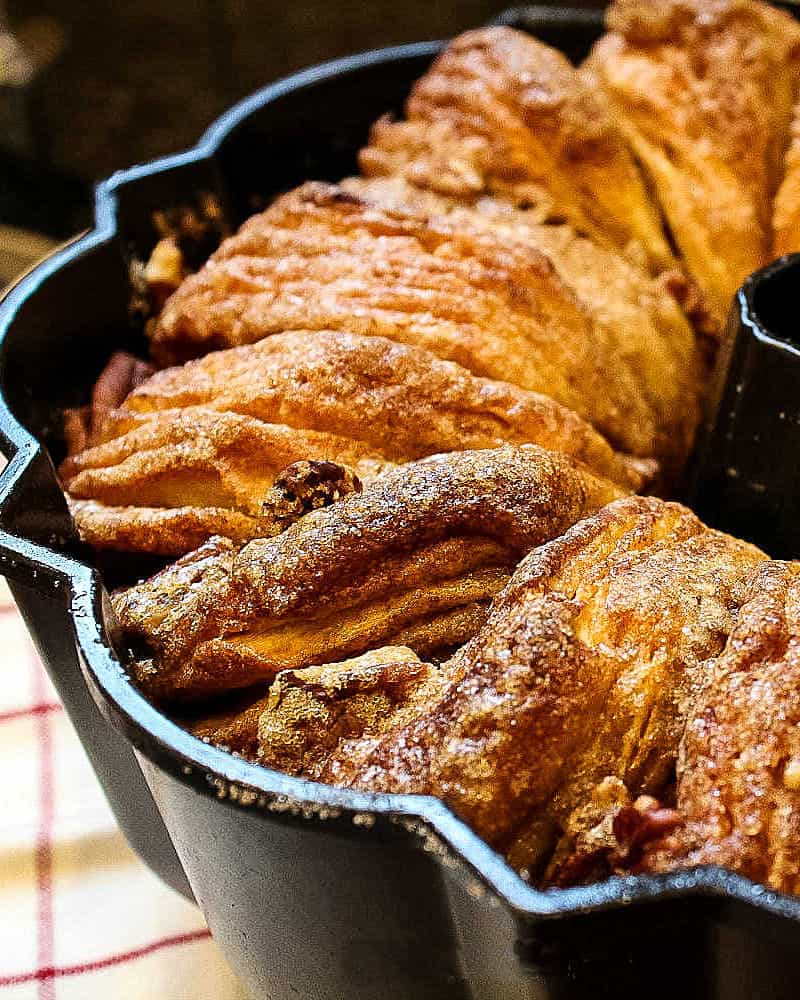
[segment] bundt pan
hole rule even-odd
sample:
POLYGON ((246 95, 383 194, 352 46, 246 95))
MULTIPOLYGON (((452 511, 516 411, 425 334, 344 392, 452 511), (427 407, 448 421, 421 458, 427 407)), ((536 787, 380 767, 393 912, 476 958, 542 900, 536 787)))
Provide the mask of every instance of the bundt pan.
MULTIPOLYGON (((61 458, 60 411, 85 399, 97 374, 114 349, 144 347, 130 317, 130 261, 147 255, 156 239, 151 213, 215 198, 230 225, 237 225, 269 196, 311 177, 335 179, 350 172, 372 121, 401 102, 441 46, 426 43, 368 53, 310 70, 258 92, 217 121, 194 150, 113 176, 98 188, 95 229, 47 260, 10 291, 0 307, 0 442, 9 461, 0 478, 0 566, 124 831, 143 859, 171 885, 198 900, 225 955, 255 998, 322 1000, 531 1000, 589 997, 795 998, 800 984, 800 900, 781 896, 720 869, 699 869, 669 876, 616 879, 588 888, 539 892, 530 887, 439 801, 425 797, 367 794, 327 787, 258 768, 197 740, 159 714, 131 685, 114 648, 114 626, 103 584, 81 553, 51 461, 61 458)), ((690 500, 715 522, 766 542, 775 556, 800 554, 796 496, 800 348, 792 343, 800 278, 800 258, 787 258, 751 279, 732 310, 732 348, 720 362, 717 421, 712 412, 694 469, 690 500)), ((527 8, 503 17, 580 58, 600 31, 600 15, 563 9, 527 8)))

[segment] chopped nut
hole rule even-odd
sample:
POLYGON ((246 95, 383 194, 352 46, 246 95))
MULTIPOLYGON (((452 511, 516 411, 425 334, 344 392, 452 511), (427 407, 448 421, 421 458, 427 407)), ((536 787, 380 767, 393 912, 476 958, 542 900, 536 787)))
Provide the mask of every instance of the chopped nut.
POLYGON ((304 460, 288 466, 274 482, 263 505, 264 516, 274 518, 286 526, 311 511, 325 507, 349 494, 361 492, 362 484, 354 472, 345 466, 331 461, 312 461, 304 460))

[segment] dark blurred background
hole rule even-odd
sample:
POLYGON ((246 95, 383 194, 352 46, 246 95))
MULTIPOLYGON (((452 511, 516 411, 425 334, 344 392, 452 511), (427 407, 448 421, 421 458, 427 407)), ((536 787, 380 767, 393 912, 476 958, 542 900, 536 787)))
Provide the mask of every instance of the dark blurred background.
MULTIPOLYGON (((289 72, 338 56, 378 46, 449 36, 494 18, 508 5, 496 0, 472 0, 387 3, 373 0, 304 0, 282 3, 253 0, 138 0, 134 3, 105 0, 0 0, 0 288, 8 273, 41 254, 51 240, 67 236, 90 224, 92 184, 116 169, 190 146, 213 119, 238 98, 289 72)), ((602 7, 602 0, 573 0, 570 6, 602 7)))
MULTIPOLYGON (((119 168, 187 147, 230 103, 279 76, 326 59, 377 46, 447 36, 495 17, 505 5, 489 0, 390 4, 378 2, 303 0, 280 4, 253 0, 137 0, 136 4, 91 0, 0 0, 0 227, 17 227, 59 239, 89 224, 92 182, 119 168)), ((8 245, 8 231, 0 230, 0 247, 8 245)), ((582 6, 601 6, 603 2, 588 0, 582 6)))

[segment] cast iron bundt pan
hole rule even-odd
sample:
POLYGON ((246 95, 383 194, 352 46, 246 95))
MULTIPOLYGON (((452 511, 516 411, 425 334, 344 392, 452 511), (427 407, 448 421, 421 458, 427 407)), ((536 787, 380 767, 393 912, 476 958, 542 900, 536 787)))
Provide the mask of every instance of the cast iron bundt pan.
MULTIPOLYGON (((130 261, 146 258, 156 239, 151 213, 215 197, 230 225, 236 226, 271 195, 313 177, 333 180, 351 171, 370 124, 389 108, 399 110, 412 82, 424 72, 440 45, 423 43, 369 53, 318 67, 266 88, 234 107, 188 152, 118 174, 98 187, 95 229, 50 258, 11 289, 0 307, 0 441, 9 461, 0 478, 0 566, 124 831, 142 858, 172 886, 196 898, 228 960, 255 997, 313 1000, 479 1000, 597 997, 795 998, 800 984, 800 902, 718 869, 706 868, 666 876, 618 878, 586 888, 541 892, 531 888, 438 800, 427 797, 359 793, 320 785, 256 767, 196 739, 161 716, 132 686, 115 651, 114 623, 103 584, 80 550, 52 464, 61 457, 60 412, 84 400, 104 362, 116 349, 144 349, 140 334, 130 320, 130 261)), ((800 532, 794 507, 800 439, 800 347, 791 342, 800 296, 800 257, 784 259, 750 279, 733 307, 730 349, 721 360, 712 410, 694 464, 689 501, 713 523, 754 538, 776 555, 800 555, 800 532)), ((601 30, 599 14, 528 7, 503 17, 580 59, 601 30)))

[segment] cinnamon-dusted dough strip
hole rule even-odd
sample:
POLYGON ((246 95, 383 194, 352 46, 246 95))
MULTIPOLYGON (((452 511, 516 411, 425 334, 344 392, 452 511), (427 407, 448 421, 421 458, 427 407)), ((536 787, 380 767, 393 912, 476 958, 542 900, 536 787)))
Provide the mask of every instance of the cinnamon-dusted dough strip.
POLYGON ((649 871, 670 871, 698 864, 714 864, 730 868, 782 892, 800 894, 800 563, 768 562, 753 579, 734 630, 706 688, 689 714, 678 760, 676 812, 681 823, 671 836, 650 844, 639 868, 649 871))
MULTIPOLYGON (((733 627, 751 575, 767 558, 752 546, 707 528, 687 508, 653 499, 629 498, 617 501, 531 553, 517 569, 478 635, 441 667, 440 689, 428 688, 427 701, 410 714, 404 701, 393 720, 389 715, 327 743, 321 755, 310 745, 294 752, 299 772, 326 782, 363 789, 435 794, 444 800, 496 848, 510 852, 514 864, 537 872, 558 846, 554 867, 561 868, 584 836, 610 813, 609 781, 617 782, 623 798, 664 789, 675 760, 686 712, 733 627)), ((311 744, 317 739, 311 727, 302 736, 277 702, 266 707, 260 726, 260 760, 280 767, 289 732, 311 744)))
POLYGON ((516 242, 534 248, 549 260, 561 281, 573 292, 595 322, 612 331, 622 346, 625 361, 635 372, 638 385, 651 410, 653 423, 661 429, 651 451, 667 466, 666 477, 674 476, 689 451, 698 419, 698 401, 704 393, 706 343, 699 340, 677 298, 692 294, 676 270, 655 278, 622 255, 576 233, 570 225, 537 223, 535 210, 520 210, 495 197, 483 197, 471 204, 412 185, 399 176, 373 178, 347 178, 340 183, 347 192, 391 210, 418 217, 444 218, 454 228, 488 233, 501 242, 516 242))
POLYGON ((93 500, 68 498, 69 508, 82 540, 96 549, 106 549, 121 552, 138 552, 161 556, 175 556, 197 548, 213 536, 221 536, 242 543, 253 538, 277 534, 282 529, 279 523, 271 519, 255 517, 227 508, 208 506, 150 507, 129 504, 118 506, 110 505, 93 500))
POLYGON ((618 122, 645 171, 680 252, 720 324, 725 322, 737 286, 753 271, 765 263, 769 253, 772 198, 778 185, 800 73, 800 27, 792 16, 757 0, 615 0, 607 10, 608 33, 598 42, 588 66, 610 98, 618 122))
POLYGON ((436 456, 386 474, 363 491, 302 519, 277 538, 255 540, 240 550, 225 539, 214 540, 145 582, 116 595, 113 606, 137 656, 136 676, 144 691, 160 699, 196 698, 240 688, 271 677, 283 669, 294 669, 357 655, 377 646, 413 644, 427 655, 463 642, 485 617, 487 607, 525 553, 620 494, 617 488, 561 455, 530 445, 436 456))
POLYGON ((369 145, 360 155, 361 170, 368 176, 398 174, 418 186, 468 201, 490 193, 533 210, 542 222, 565 222, 600 245, 629 253, 658 272, 675 264, 662 230, 660 219, 603 94, 559 52, 521 32, 500 26, 467 32, 455 38, 414 87, 406 105, 406 121, 380 120, 373 128, 369 145))
POLYGON ((541 230, 538 237, 521 212, 510 225, 473 208, 452 215, 415 202, 407 206, 380 182, 342 185, 308 184, 278 199, 267 211, 250 219, 235 236, 225 242, 201 271, 187 279, 170 299, 152 331, 151 348, 162 361, 172 361, 218 348, 257 341, 288 329, 335 329, 420 346, 479 375, 503 380, 550 397, 588 421, 619 450, 679 467, 688 450, 696 423, 702 369, 691 328, 663 290, 627 269, 631 279, 593 253, 589 241, 578 244, 541 230), (593 269, 594 280, 580 277, 593 269))
POLYGON ((216 534, 241 542, 282 531, 292 519, 281 518, 280 501, 300 492, 282 470, 301 461, 309 467, 303 482, 330 486, 327 503, 353 490, 354 483, 336 483, 334 466, 345 466, 363 484, 393 466, 439 452, 531 442, 570 455, 630 491, 642 488, 655 474, 655 463, 619 455, 585 421, 550 399, 500 381, 480 378, 423 350, 379 338, 324 331, 279 334, 253 345, 212 354, 184 366, 157 373, 95 423, 92 447, 68 457, 59 470, 70 494, 72 511, 83 539, 98 547, 181 555, 216 534))

